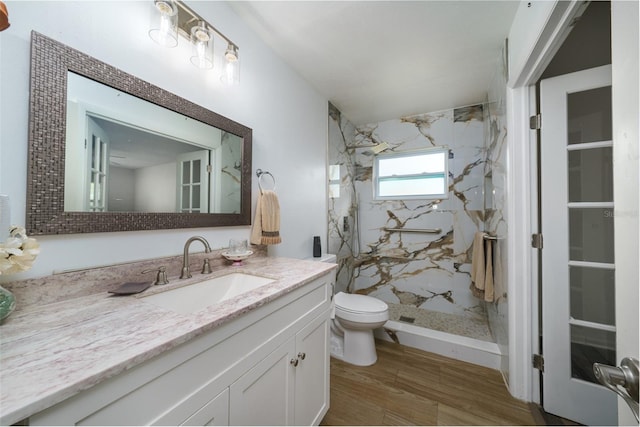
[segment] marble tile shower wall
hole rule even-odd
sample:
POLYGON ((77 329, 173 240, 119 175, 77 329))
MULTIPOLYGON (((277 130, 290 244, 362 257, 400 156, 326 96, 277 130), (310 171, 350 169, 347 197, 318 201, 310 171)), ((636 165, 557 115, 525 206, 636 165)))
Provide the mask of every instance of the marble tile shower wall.
POLYGON ((330 108, 329 159, 332 165, 340 164, 340 195, 330 199, 329 247, 338 254, 339 262, 338 290, 369 294, 388 302, 439 312, 479 319, 486 316, 483 303, 470 294, 471 248, 475 232, 485 228, 484 200, 486 144, 485 118, 487 114, 483 105, 466 107, 408 117, 354 128, 335 108, 330 108), (403 151, 446 145, 449 149, 449 197, 441 200, 417 200, 385 201, 373 200, 372 177, 373 154, 370 148, 350 148, 387 142, 390 151, 403 151), (438 234, 388 232, 385 228, 439 228, 443 231, 438 234), (360 239, 354 231, 355 222, 359 222, 360 239))
POLYGON ((330 166, 329 175, 329 195, 328 206, 329 212, 328 241, 328 253, 336 254, 338 266, 336 284, 336 292, 351 290, 355 271, 353 262, 358 250, 357 243, 355 239, 356 197, 355 180, 356 168, 352 149, 347 147, 354 145, 355 133, 355 127, 341 114, 339 110, 329 103, 328 157, 330 166))

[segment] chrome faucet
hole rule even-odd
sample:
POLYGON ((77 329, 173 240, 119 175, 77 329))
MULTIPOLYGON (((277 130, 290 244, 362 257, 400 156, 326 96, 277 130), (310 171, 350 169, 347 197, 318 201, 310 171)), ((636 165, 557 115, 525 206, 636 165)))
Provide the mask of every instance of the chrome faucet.
MULTIPOLYGON (((205 248, 205 253, 210 253, 211 249, 209 244, 205 238, 200 236, 193 236, 187 240, 184 247, 183 262, 182 271, 179 279, 183 279, 192 277, 189 267, 189 248, 192 242, 196 240, 202 242, 205 248)), ((209 260, 205 258, 203 266, 201 273, 206 274, 211 273, 211 269, 210 267, 209 260)))

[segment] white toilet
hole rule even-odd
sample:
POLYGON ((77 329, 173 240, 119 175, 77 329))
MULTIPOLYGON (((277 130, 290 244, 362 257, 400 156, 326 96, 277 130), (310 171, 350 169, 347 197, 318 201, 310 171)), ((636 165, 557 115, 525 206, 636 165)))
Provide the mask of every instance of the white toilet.
POLYGON ((335 316, 331 323, 331 356, 351 364, 361 366, 368 366, 374 364, 377 359, 373 334, 374 329, 383 326, 389 318, 388 307, 386 303, 374 297, 363 295, 339 292, 334 296, 335 316))

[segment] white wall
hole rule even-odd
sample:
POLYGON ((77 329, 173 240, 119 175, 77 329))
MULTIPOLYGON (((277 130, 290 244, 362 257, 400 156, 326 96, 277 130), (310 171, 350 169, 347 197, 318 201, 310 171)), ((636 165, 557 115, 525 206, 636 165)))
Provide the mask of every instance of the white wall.
MULTIPOLYGON (((12 26, 0 34, 0 194, 8 194, 11 199, 12 222, 23 224, 25 216, 28 122, 30 31, 35 30, 196 103, 253 128, 253 170, 260 168, 271 172, 276 179, 281 208, 281 231, 283 243, 269 249, 270 254, 278 256, 307 257, 312 255, 312 235, 327 236, 325 167, 327 130, 327 100, 287 66, 256 36, 224 2, 207 2, 189 1, 189 5, 240 47, 241 67, 241 86, 229 88, 223 86, 213 75, 192 66, 189 60, 190 49, 182 38, 176 49, 164 49, 154 44, 147 35, 152 1, 60 1, 6 1, 12 26)), ((55 271, 179 254, 187 238, 195 234, 204 235, 214 248, 227 247, 229 238, 249 238, 250 227, 146 231, 142 232, 85 234, 38 237, 43 251, 30 271, 10 277, 14 279, 43 276, 55 271)), ((253 205, 257 192, 257 181, 253 175, 253 205)))

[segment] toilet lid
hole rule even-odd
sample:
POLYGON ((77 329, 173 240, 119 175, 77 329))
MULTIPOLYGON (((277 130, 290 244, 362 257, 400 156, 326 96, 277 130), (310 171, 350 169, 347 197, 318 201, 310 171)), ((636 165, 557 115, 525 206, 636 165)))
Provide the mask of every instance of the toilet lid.
POLYGON ((340 292, 335 295, 334 300, 336 307, 348 312, 359 313, 375 313, 387 311, 388 307, 386 303, 376 298, 364 295, 354 294, 348 294, 340 292))

